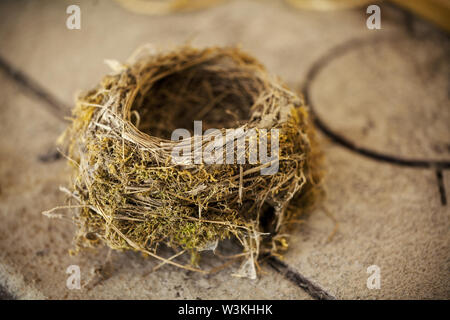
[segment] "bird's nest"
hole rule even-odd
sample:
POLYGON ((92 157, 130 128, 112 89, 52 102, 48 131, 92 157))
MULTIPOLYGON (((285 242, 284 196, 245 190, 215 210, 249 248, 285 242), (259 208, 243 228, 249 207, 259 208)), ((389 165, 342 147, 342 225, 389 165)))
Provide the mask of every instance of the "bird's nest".
POLYGON ((299 217, 310 209, 321 192, 321 155, 317 147, 307 110, 301 98, 287 89, 280 81, 268 75, 262 65, 252 57, 235 48, 216 48, 198 49, 185 46, 172 51, 147 54, 138 54, 127 64, 111 63, 116 72, 106 76, 96 88, 80 95, 74 108, 72 122, 62 138, 65 152, 73 169, 73 184, 70 191, 70 207, 76 208, 74 218, 78 228, 76 243, 78 248, 96 246, 103 243, 114 249, 139 251, 178 267, 204 272, 197 264, 200 251, 214 248, 221 239, 235 238, 242 247, 243 262, 237 275, 254 278, 258 255, 266 251, 275 254, 287 248, 289 227, 299 221, 299 217), (181 264, 170 258, 163 258, 158 251, 160 244, 191 254, 191 264, 181 264), (194 135, 175 141, 171 139, 175 129, 185 128, 182 133, 192 132, 194 120, 202 120, 202 135, 194 135), (261 145, 265 140, 270 161, 263 162, 256 151, 262 152, 261 145), (212 163, 194 158, 207 150, 214 156, 212 163), (232 157, 233 163, 216 161, 221 158, 230 160, 228 150, 236 150, 232 157), (174 162, 175 154, 181 158, 174 162), (173 153, 181 147, 181 153, 173 153))

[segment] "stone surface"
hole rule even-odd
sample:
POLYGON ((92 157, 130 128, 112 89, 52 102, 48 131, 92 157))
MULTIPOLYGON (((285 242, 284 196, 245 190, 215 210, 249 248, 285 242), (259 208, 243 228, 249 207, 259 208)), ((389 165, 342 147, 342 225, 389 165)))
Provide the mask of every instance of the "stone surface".
MULTIPOLYGON (((91 88, 109 69, 102 63, 105 58, 124 60, 139 46, 147 42, 164 49, 191 40, 194 45, 240 45, 295 89, 300 87, 312 63, 336 45, 355 38, 366 38, 395 33, 403 40, 395 45, 354 52, 332 62, 314 83, 312 97, 318 114, 335 130, 362 145, 395 155, 449 160, 448 101, 445 89, 448 84, 444 71, 448 69, 448 59, 442 59, 442 47, 418 38, 431 35, 440 39, 437 31, 419 21, 413 21, 413 31, 406 31, 402 12, 388 6, 382 6, 382 30, 370 31, 365 28, 365 9, 323 13, 295 10, 278 1, 246 1, 238 0, 197 12, 158 17, 133 14, 111 1, 82 2, 82 30, 67 30, 65 25, 67 1, 1 1, 0 6, 0 56, 27 74, 64 103, 70 105, 77 90, 91 88), (409 53, 418 45, 422 47, 414 54, 409 53), (366 63, 370 64, 369 72, 364 72, 366 63)), ((0 72, 0 284, 8 294, 24 299, 48 298, 55 299, 129 298, 138 299, 310 299, 306 293, 269 268, 255 281, 239 279, 229 276, 237 265, 207 277, 166 266, 155 272, 148 272, 158 263, 133 253, 111 253, 109 261, 107 249, 72 257, 68 255, 74 230, 69 221, 44 218, 40 212, 64 203, 64 196, 57 188, 68 183, 65 160, 43 162, 39 159, 52 152, 55 141, 65 125, 50 114, 41 101, 24 93, 21 87, 0 72), (80 265, 83 290, 68 290, 66 268, 71 265, 80 265), (95 272, 107 260, 114 268, 110 277, 97 283, 95 272)), ((327 242, 335 224, 322 208, 314 211, 292 236, 290 249, 284 259, 288 264, 338 298, 372 299, 377 298, 450 298, 450 209, 441 204, 435 172, 429 169, 412 169, 381 163, 351 152, 320 135, 327 159, 326 200, 323 207, 339 222, 338 232, 327 242), (381 289, 367 290, 367 266, 378 265, 381 272, 381 289)), ((443 178, 449 200, 450 171, 443 171, 443 178)), ((217 258, 207 254, 203 262, 206 267, 217 264, 217 258)))

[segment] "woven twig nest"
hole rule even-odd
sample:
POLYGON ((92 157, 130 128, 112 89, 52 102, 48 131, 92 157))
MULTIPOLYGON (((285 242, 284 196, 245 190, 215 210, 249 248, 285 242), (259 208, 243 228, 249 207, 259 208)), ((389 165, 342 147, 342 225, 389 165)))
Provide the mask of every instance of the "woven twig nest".
POLYGON ((137 55, 127 64, 111 63, 116 70, 113 74, 106 76, 96 88, 80 96, 73 111, 73 122, 64 135, 66 151, 74 172, 73 186, 69 193, 76 202, 70 205, 78 208, 74 218, 80 229, 76 238, 78 247, 94 246, 103 243, 114 249, 130 249, 140 251, 176 266, 198 271, 196 264, 199 251, 215 248, 218 241, 227 238, 235 238, 242 245, 244 260, 238 275, 254 277, 257 258, 262 252, 276 252, 287 247, 287 229, 309 208, 318 194, 320 177, 319 157, 306 107, 300 98, 289 90, 275 78, 269 77, 262 65, 253 58, 235 48, 209 48, 201 50, 186 46, 170 52, 137 55), (203 140, 196 146, 196 136, 182 140, 184 146, 192 147, 193 153, 186 160, 192 160, 197 149, 203 150, 214 141, 215 150, 223 150, 237 142, 237 137, 229 139, 226 134, 228 128, 241 129, 245 132, 256 132, 256 136, 245 138, 245 148, 236 152, 234 163, 198 163, 194 160, 174 163, 174 148, 180 145, 180 141, 171 141, 171 135, 178 127, 193 131, 193 120, 202 120, 202 130, 218 128, 215 132, 223 134, 223 140, 203 134, 203 140), (264 136, 268 149, 275 143, 275 135, 278 141, 278 165, 272 173, 262 172, 269 164, 251 158, 250 154, 264 136), (162 243, 183 252, 190 251, 193 265, 182 265, 158 255, 158 246, 162 243), (245 162, 238 162, 238 153, 244 154, 245 162))

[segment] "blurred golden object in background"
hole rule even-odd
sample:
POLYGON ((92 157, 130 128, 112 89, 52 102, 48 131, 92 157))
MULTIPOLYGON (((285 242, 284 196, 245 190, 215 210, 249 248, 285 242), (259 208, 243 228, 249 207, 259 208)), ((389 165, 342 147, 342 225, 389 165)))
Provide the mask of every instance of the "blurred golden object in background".
MULTIPOLYGON (((163 15, 178 12, 185 12, 198 10, 219 4, 228 0, 114 0, 124 8, 130 11, 138 14, 155 15, 163 15)), ((389 0, 389 1, 405 8, 424 18, 429 20, 447 31, 450 31, 450 0, 389 0)), ((310 10, 329 11, 358 8, 372 4, 378 4, 383 1, 369 0, 283 0, 288 4, 299 9, 310 10)))
POLYGON ((201 9, 224 2, 226 0, 116 0, 120 5, 126 9, 135 13, 141 14, 154 15, 163 15, 176 12, 181 12, 192 11, 201 9))
POLYGON ((372 0, 284 0, 289 4, 300 9, 319 10, 323 11, 343 9, 347 9, 354 8, 376 3, 378 1, 372 0))
MULTIPOLYGON (((429 20, 447 31, 450 31, 450 0, 388 0, 424 18, 429 20)), ((343 9, 350 9, 379 3, 382 1, 370 0, 284 0, 289 4, 300 9, 312 10, 329 11, 343 9)))
POLYGON ((444 28, 448 33, 450 30, 450 0, 389 0, 412 11, 422 17, 431 21, 442 28, 444 28))

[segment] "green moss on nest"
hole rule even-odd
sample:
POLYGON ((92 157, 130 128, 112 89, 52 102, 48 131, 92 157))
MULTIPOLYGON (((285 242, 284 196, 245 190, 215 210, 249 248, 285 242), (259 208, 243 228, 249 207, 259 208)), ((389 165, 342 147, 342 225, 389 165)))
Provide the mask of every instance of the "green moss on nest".
POLYGON ((234 237, 241 243, 246 259, 238 275, 254 277, 254 273, 247 270, 253 268, 259 254, 269 251, 275 254, 287 248, 287 236, 289 229, 314 203, 321 191, 319 184, 321 179, 320 157, 306 108, 301 100, 277 80, 268 76, 264 68, 253 58, 234 48, 210 48, 201 50, 189 47, 183 47, 171 52, 140 56, 128 64, 122 65, 116 73, 105 77, 96 88, 80 96, 73 111, 72 123, 62 138, 74 173, 71 196, 77 203, 76 222, 79 227, 76 239, 77 248, 97 246, 103 243, 114 249, 135 250, 180 267, 203 272, 195 266, 181 265, 158 255, 158 247, 162 242, 170 247, 191 252, 195 264, 199 251, 222 239, 234 237), (273 175, 260 175, 261 164, 224 165, 174 165, 171 161, 171 151, 177 142, 168 140, 168 134, 176 128, 191 128, 193 119, 205 121, 206 127, 226 128, 261 129, 279 128, 279 171, 273 175))

